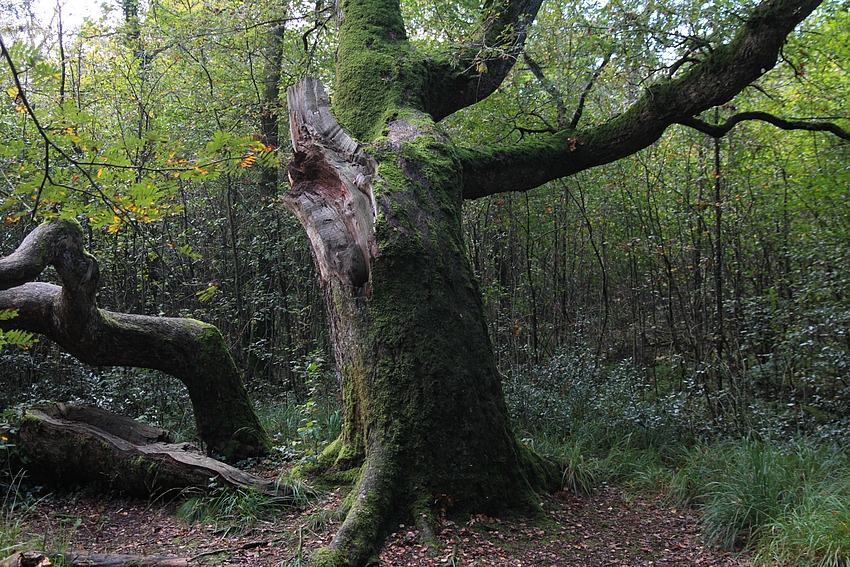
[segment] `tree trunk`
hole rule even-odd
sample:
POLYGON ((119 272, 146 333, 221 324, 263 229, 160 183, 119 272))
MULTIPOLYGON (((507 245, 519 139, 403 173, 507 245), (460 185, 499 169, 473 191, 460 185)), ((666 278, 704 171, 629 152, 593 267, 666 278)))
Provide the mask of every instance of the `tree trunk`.
POLYGON ((102 483, 122 493, 143 496, 159 495, 170 490, 194 487, 206 489, 213 478, 220 487, 251 488, 271 495, 285 498, 286 494, 278 494, 274 483, 230 466, 208 457, 189 443, 174 444, 168 436, 168 432, 98 408, 75 404, 44 404, 27 410, 22 421, 19 434, 20 445, 27 456, 27 468, 34 477, 62 483, 102 483))
POLYGON ((0 259, 0 311, 14 309, 18 316, 0 322, 0 329, 18 329, 41 334, 56 342, 84 363, 101 366, 131 366, 161 370, 181 380, 186 386, 193 405, 199 436, 207 446, 208 452, 236 459, 268 453, 271 444, 255 413, 224 340, 217 328, 193 319, 152 317, 110 312, 97 308, 95 295, 99 279, 98 262, 83 248, 83 233, 77 221, 53 220, 38 227, 29 234, 13 254, 0 259), (63 286, 32 282, 48 264, 56 268, 63 286))
POLYGON ((350 512, 331 545, 313 558, 318 565, 363 565, 372 554, 385 527, 398 520, 419 522, 425 532, 434 506, 494 513, 507 510, 534 512, 537 491, 557 487, 555 469, 519 443, 511 428, 486 324, 480 291, 474 278, 461 232, 461 172, 451 144, 438 133, 429 117, 416 113, 391 121, 386 135, 366 152, 343 131, 328 111, 328 100, 319 82, 306 80, 289 90, 290 121, 295 157, 289 169, 292 186, 285 199, 307 231, 323 288, 346 410, 342 437, 327 450, 321 461, 333 472, 362 466, 360 478, 349 499, 350 512))

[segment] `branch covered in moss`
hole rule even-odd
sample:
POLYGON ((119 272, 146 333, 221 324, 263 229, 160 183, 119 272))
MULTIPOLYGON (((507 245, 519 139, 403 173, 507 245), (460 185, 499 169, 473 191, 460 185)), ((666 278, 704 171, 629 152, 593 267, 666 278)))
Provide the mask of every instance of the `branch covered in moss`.
POLYGON ((598 126, 577 130, 565 130, 549 135, 542 135, 505 148, 459 151, 464 167, 464 198, 473 199, 501 192, 530 190, 548 182, 626 157, 654 143, 670 125, 687 121, 712 107, 726 103, 747 86, 775 66, 780 51, 788 35, 820 4, 821 0, 764 0, 752 13, 729 43, 718 46, 701 62, 677 78, 660 82, 652 86, 625 112, 598 126))
POLYGON ((423 109, 435 120, 439 121, 459 110, 485 99, 500 86, 522 53, 526 41, 528 28, 534 20, 544 0, 487 0, 482 10, 482 31, 479 37, 454 57, 430 62, 427 75, 431 78, 427 85, 428 92, 423 109))
POLYGON ((270 442, 253 409, 222 335, 216 327, 192 319, 153 317, 105 311, 98 308, 95 296, 99 280, 98 261, 84 250, 82 228, 73 220, 53 220, 36 228, 11 255, 0 259, 0 310, 15 309, 18 316, 0 322, 1 330, 17 329, 43 335, 57 343, 82 362, 100 366, 127 366, 157 369, 176 377, 185 384, 193 404, 199 435, 210 451, 232 459, 265 454, 270 448, 270 442), (55 268, 62 282, 61 286, 31 281, 49 264, 55 268))

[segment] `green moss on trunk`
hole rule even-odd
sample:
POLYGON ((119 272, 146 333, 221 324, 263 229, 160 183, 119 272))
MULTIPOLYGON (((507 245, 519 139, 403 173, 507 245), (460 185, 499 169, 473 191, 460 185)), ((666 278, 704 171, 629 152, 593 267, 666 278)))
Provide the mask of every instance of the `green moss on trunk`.
POLYGON ((379 165, 373 184, 378 213, 376 223, 377 255, 372 261, 369 297, 358 296, 332 278, 323 283, 343 386, 345 421, 344 434, 322 457, 320 461, 333 476, 352 466, 361 476, 351 495, 349 516, 330 547, 314 557, 317 565, 361 565, 376 548, 384 529, 396 522, 414 523, 431 516, 433 504, 440 494, 454 495, 455 511, 536 513, 538 491, 556 487, 555 469, 519 443, 512 431, 486 325, 482 299, 467 255, 461 228, 461 170, 454 148, 423 115, 414 118, 388 124, 387 135, 371 146, 379 165))

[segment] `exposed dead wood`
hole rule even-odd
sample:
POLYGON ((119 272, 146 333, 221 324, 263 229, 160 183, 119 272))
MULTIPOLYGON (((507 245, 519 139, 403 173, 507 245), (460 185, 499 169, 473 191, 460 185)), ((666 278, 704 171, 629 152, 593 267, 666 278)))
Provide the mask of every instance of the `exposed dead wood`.
POLYGON ((190 559, 182 557, 164 557, 116 554, 91 554, 71 552, 61 553, 19 552, 0 561, 0 567, 53 567, 55 560, 61 557, 62 561, 58 563, 67 567, 188 567, 190 559))
POLYGON ((66 482, 100 483, 129 494, 149 495, 192 487, 207 488, 212 478, 221 486, 256 489, 271 495, 277 495, 275 484, 211 458, 189 443, 172 443, 167 432, 100 409, 76 404, 47 404, 26 410, 20 429, 20 442, 30 459, 29 466, 32 474, 66 482))
POLYGON ((19 552, 0 560, 0 567, 48 567, 54 565, 47 556, 38 552, 19 552))
POLYGON ((288 169, 292 187, 284 197, 285 205, 296 214, 307 232, 322 281, 337 280, 357 294, 369 295, 370 262, 377 254, 374 225, 376 212, 372 183, 376 163, 339 125, 328 109, 328 97, 319 81, 306 79, 287 91, 294 158, 288 169))

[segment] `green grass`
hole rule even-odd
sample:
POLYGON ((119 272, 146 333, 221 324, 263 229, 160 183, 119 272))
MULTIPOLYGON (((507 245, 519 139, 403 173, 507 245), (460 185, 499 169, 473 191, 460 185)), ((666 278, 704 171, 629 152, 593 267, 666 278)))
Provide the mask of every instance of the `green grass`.
POLYGON ((833 519, 817 501, 832 502, 848 495, 850 484, 849 459, 844 451, 820 446, 810 441, 799 441, 795 443, 779 443, 757 440, 728 443, 718 449, 719 453, 702 497, 704 534, 707 542, 725 549, 732 549, 742 544, 747 544, 756 551, 765 547, 784 548, 783 539, 797 532, 796 539, 818 539, 819 526, 824 515, 829 521, 842 516, 838 508, 829 508, 835 512, 833 519))
POLYGON ((234 527, 251 527, 258 521, 271 519, 282 510, 287 508, 305 506, 315 502, 317 494, 300 476, 282 472, 276 481, 277 495, 271 495, 252 489, 221 489, 209 494, 202 494, 188 497, 178 508, 177 515, 184 521, 191 524, 200 523, 223 524, 234 527))
POLYGON ((576 494, 592 494, 597 488, 599 481, 599 465, 597 460, 591 457, 586 458, 581 442, 577 442, 566 447, 561 456, 564 467, 562 475, 562 486, 564 490, 568 490, 576 494))
POLYGON ((769 521, 782 516, 793 502, 794 486, 789 484, 791 473, 781 455, 772 445, 759 441, 745 441, 728 449, 726 461, 720 469, 713 471, 713 480, 705 486, 703 517, 703 533, 708 544, 721 548, 731 550, 760 537, 769 521))
POLYGON ((23 530, 23 520, 26 504, 21 496, 20 489, 24 474, 18 474, 11 478, 9 483, 0 484, 0 489, 5 490, 5 494, 2 503, 0 522, 0 559, 7 557, 18 551, 38 547, 33 538, 23 530))
POLYGON ((765 539, 756 551, 755 565, 782 565, 802 567, 850 567, 850 496, 846 479, 838 486, 811 490, 805 497, 800 504, 781 517, 776 518, 765 526, 765 539))

